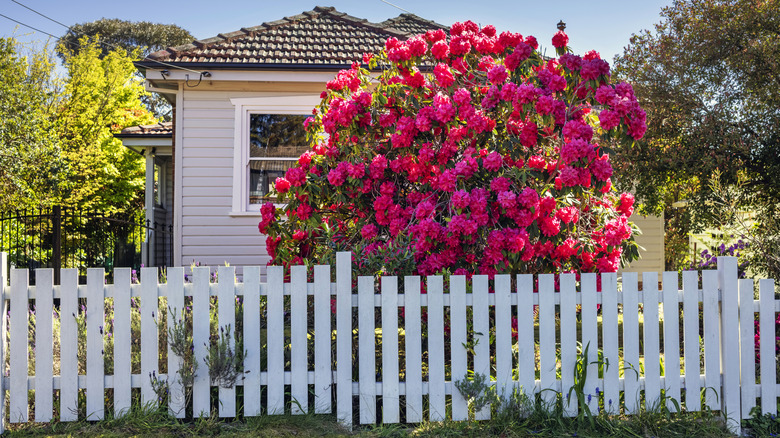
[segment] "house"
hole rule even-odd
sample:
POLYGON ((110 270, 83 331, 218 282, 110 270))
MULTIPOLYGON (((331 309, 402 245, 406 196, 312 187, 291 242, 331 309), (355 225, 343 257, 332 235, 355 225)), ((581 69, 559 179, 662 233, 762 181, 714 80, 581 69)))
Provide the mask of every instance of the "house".
POLYGON ((126 128, 114 136, 122 141, 124 146, 144 156, 146 165, 145 188, 145 217, 147 221, 147 233, 142 250, 141 262, 146 266, 166 266, 171 265, 173 254, 173 235, 172 231, 173 217, 173 181, 172 160, 173 122, 162 122, 157 124, 134 126, 126 128))
POLYGON ((449 29, 443 25, 407 13, 377 24, 348 15, 331 8, 317 7, 312 11, 156 52, 135 65, 144 73, 148 90, 163 94, 174 106, 172 130, 164 137, 162 128, 136 127, 122 131, 123 142, 147 156, 147 217, 171 219, 174 232, 174 264, 187 266, 194 261, 210 265, 265 265, 269 260, 265 247, 265 238, 257 232, 260 205, 269 199, 270 185, 289 168, 305 149, 301 123, 320 101, 320 94, 337 72, 362 59, 362 54, 380 52, 389 36, 402 39, 433 29, 449 29))

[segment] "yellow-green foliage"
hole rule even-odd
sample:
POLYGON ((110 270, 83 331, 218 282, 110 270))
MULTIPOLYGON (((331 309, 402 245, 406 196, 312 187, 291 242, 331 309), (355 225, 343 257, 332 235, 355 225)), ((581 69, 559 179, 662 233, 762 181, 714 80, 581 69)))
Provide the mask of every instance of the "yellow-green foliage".
POLYGON ((89 43, 85 38, 78 53, 65 51, 65 66, 68 72, 68 79, 63 92, 63 99, 59 115, 58 130, 64 156, 70 165, 70 176, 66 190, 65 203, 111 212, 123 210, 141 202, 144 179, 142 158, 122 146, 121 141, 113 137, 114 133, 126 126, 153 123, 155 118, 141 104, 140 97, 146 93, 142 85, 133 75, 135 69, 132 63, 137 54, 118 49, 110 52, 102 58, 98 43, 89 43))

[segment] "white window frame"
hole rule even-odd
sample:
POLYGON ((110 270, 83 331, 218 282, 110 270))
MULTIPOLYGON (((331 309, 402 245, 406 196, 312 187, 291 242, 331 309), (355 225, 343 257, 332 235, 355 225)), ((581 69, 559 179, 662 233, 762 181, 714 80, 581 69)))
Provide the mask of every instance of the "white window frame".
POLYGON ((235 108, 234 154, 233 173, 232 207, 231 216, 259 216, 260 204, 249 204, 249 167, 250 135, 249 131, 251 114, 284 114, 311 115, 312 111, 321 101, 319 95, 309 94, 269 93, 265 96, 248 98, 234 98, 230 99, 235 108))

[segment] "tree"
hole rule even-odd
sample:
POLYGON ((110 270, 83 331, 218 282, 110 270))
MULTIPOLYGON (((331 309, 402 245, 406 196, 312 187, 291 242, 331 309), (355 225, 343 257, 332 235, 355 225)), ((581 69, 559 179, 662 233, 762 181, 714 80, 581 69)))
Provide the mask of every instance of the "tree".
POLYGON ((144 169, 141 157, 122 146, 121 141, 113 137, 113 133, 127 126, 153 123, 155 119, 141 104, 140 97, 146 93, 135 75, 135 69, 132 63, 137 54, 129 54, 123 49, 116 49, 103 56, 99 44, 82 39, 79 52, 64 51, 68 78, 64 88, 56 127, 64 157, 69 164, 71 172, 64 190, 63 203, 112 213, 120 211, 131 212, 139 208, 143 200, 144 169))
POLYGON ((15 38, 0 38, 0 211, 36 207, 44 207, 51 204, 67 174, 68 169, 59 147, 59 141, 56 134, 57 111, 61 102, 60 82, 53 73, 54 65, 52 54, 45 49, 38 52, 30 51, 25 54, 25 49, 15 38))
MULTIPOLYGON (((145 58, 148 54, 168 47, 181 45, 192 42, 194 38, 188 31, 173 24, 161 24, 144 21, 136 22, 114 19, 103 18, 95 21, 77 24, 71 27, 69 31, 58 40, 58 54, 64 62, 67 56, 77 55, 85 38, 89 42, 99 44, 99 57, 104 57, 113 51, 120 48, 141 58, 145 58)), ((166 120, 171 120, 171 105, 163 98, 155 93, 151 94, 147 93, 141 97, 142 101, 147 108, 158 116, 166 120)))
POLYGON ((317 263, 331 256, 334 249, 354 249, 361 273, 432 274, 445 271, 457 274, 568 272, 612 272, 639 255, 628 218, 633 211, 633 196, 612 191, 610 153, 615 144, 643 137, 645 116, 628 84, 610 84, 608 64, 592 51, 581 57, 568 52, 568 37, 561 31, 552 40, 559 58, 546 60, 539 54, 535 37, 506 32, 497 35, 495 28, 467 22, 454 24, 449 35, 438 29, 402 42, 391 37, 380 55, 363 59, 381 73, 377 79, 357 63, 328 83, 322 102, 305 125, 315 145, 274 186, 287 203, 282 212, 269 202, 261 208, 260 231, 268 234, 267 248, 275 264, 317 263))
POLYGON ((79 53, 66 52, 65 65, 67 76, 59 79, 56 72, 53 52, 47 50, 27 51, 12 38, 2 38, 0 44, 0 210, 63 205, 98 210, 108 213, 137 211, 142 201, 144 180, 144 167, 141 157, 125 148, 113 134, 127 125, 153 123, 155 119, 141 104, 140 97, 146 93, 135 75, 132 60, 136 57, 118 49, 101 58, 99 45, 83 40, 79 53))
POLYGON ((67 33, 58 40, 58 51, 63 61, 67 53, 77 54, 80 50, 82 38, 86 37, 91 42, 100 41, 100 56, 104 57, 113 50, 121 47, 130 54, 140 48, 139 56, 144 57, 154 51, 191 42, 195 39, 188 31, 174 24, 163 24, 144 21, 136 22, 104 18, 99 20, 73 25, 67 33))
MULTIPOLYGON (((776 61, 780 55, 780 2, 745 0, 680 0, 662 10, 662 20, 653 31, 646 30, 634 36, 622 55, 615 58, 615 74, 633 84, 640 101, 648 114, 648 132, 644 140, 629 148, 622 149, 615 164, 623 188, 633 188, 645 211, 667 214, 667 246, 674 250, 667 254, 667 267, 675 268, 685 263, 687 233, 715 225, 721 225, 726 214, 713 187, 740 188, 738 203, 741 209, 759 211, 759 218, 776 218, 780 202, 780 117, 780 65, 776 61)), ((767 227, 759 224, 765 233, 767 227)))

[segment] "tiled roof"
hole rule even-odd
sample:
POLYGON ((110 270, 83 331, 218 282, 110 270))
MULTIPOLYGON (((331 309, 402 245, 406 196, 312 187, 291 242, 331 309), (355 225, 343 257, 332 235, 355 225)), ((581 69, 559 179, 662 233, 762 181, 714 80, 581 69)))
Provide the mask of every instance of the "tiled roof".
POLYGON ((173 133, 173 126, 172 122, 160 122, 160 123, 149 125, 142 125, 127 127, 122 129, 121 133, 114 135, 118 138, 139 137, 170 137, 173 133))
POLYGON ((448 31, 449 27, 440 24, 433 21, 424 19, 416 15, 409 13, 404 13, 395 18, 389 19, 384 21, 380 24, 400 30, 408 34, 413 35, 422 34, 430 30, 435 30, 440 29, 448 31))
POLYGON ((257 26, 229 33, 152 53, 148 57, 151 61, 141 61, 138 65, 153 66, 155 61, 177 64, 194 64, 244 66, 250 68, 272 65, 307 66, 322 67, 347 65, 361 60, 364 53, 375 53, 381 50, 389 37, 405 39, 412 35, 434 29, 447 29, 442 25, 423 19, 412 14, 405 14, 381 23, 374 23, 342 13, 331 7, 316 7, 314 10, 257 26))

